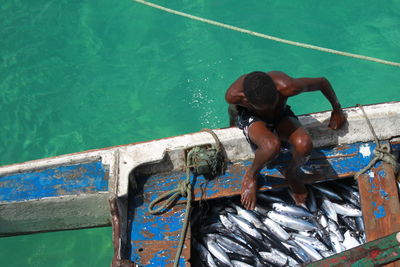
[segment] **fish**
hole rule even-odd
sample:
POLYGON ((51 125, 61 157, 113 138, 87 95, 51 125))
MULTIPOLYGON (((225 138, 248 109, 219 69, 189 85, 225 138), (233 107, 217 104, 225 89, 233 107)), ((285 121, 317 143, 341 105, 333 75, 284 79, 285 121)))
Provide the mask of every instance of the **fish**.
POLYGON ((250 258, 253 254, 253 252, 244 244, 243 244, 237 240, 231 238, 227 236, 219 235, 219 236, 215 238, 215 239, 220 247, 226 252, 236 253, 240 255, 246 256, 250 256, 250 258))
POLYGON ((206 238, 206 246, 208 250, 214 257, 227 266, 233 267, 233 266, 228 256, 221 248, 216 242, 213 238, 206 238))
POLYGON ((318 184, 320 185, 312 185, 312 187, 316 189, 322 193, 323 195, 327 197, 331 200, 341 201, 344 199, 341 196, 336 193, 331 189, 328 187, 324 185, 318 184))
POLYGON ((338 235, 330 231, 329 232, 329 238, 332 245, 332 247, 335 253, 339 253, 345 250, 344 245, 343 247, 341 240, 340 242, 338 235))
POLYGON ((228 219, 235 224, 244 232, 258 239, 262 239, 262 236, 260 232, 250 223, 246 220, 236 215, 230 214, 228 214, 228 219))
POLYGON ((342 187, 340 182, 327 182, 307 187, 309 195, 306 205, 298 206, 294 205, 290 198, 290 191, 287 187, 271 193, 258 193, 260 200, 253 211, 244 209, 237 198, 214 200, 204 209, 193 213, 195 222, 192 227, 193 250, 198 252, 199 261, 206 266, 238 266, 243 267, 254 266, 258 267, 271 266, 297 266, 321 259, 365 243, 365 232, 361 210, 359 206, 359 193, 357 188, 352 186, 353 180, 347 180, 342 187), (334 197, 335 193, 340 197, 334 197))
POLYGON ((263 260, 267 261, 267 262, 271 263, 276 266, 284 266, 286 265, 288 261, 287 257, 282 257, 281 255, 275 254, 271 252, 261 251, 259 253, 263 260))
POLYGON ((255 262, 255 260, 254 255, 253 255, 249 257, 237 254, 238 253, 231 253, 227 252, 227 254, 233 264, 234 264, 233 261, 238 261, 249 264, 249 265, 254 266, 255 262))
POLYGON ((290 236, 279 224, 272 220, 267 217, 262 221, 267 228, 270 233, 278 238, 279 240, 284 241, 288 240, 290 237, 290 236))
POLYGON ((269 211, 267 215, 270 219, 281 225, 295 230, 302 231, 309 231, 317 229, 318 228, 314 225, 305 220, 298 218, 293 217, 282 214, 275 211, 269 211))
POLYGON ((299 247, 305 251, 312 261, 317 261, 323 258, 313 247, 308 244, 301 242, 295 239, 294 240, 294 241, 299 247))
POLYGON ((353 236, 349 230, 347 230, 344 234, 344 239, 343 243, 342 243, 345 249, 347 250, 358 246, 361 245, 359 241, 353 236))
POLYGON ((283 258, 287 257, 287 265, 291 267, 298 266, 299 264, 299 262, 295 260, 295 259, 281 251, 277 249, 272 248, 271 251, 271 253, 279 255, 283 258))
POLYGON ((346 203, 345 204, 341 204, 333 203, 332 201, 333 208, 335 209, 336 213, 341 215, 354 217, 358 217, 362 216, 362 212, 358 208, 354 208, 354 207, 346 203))
POLYGON ((311 213, 316 213, 318 208, 314 192, 311 187, 308 187, 308 195, 306 203, 306 205, 308 209, 311 213))
POLYGON ((313 237, 306 236, 299 234, 295 233, 291 233, 291 238, 295 240, 304 244, 308 244, 318 251, 326 251, 330 249, 327 246, 317 239, 313 237))
POLYGON ((328 198, 323 195, 322 198, 322 203, 321 208, 323 212, 324 212, 327 217, 337 222, 338 220, 336 211, 332 203, 328 198))
POLYGON ((335 234, 338 238, 341 243, 344 239, 343 234, 340 232, 338 223, 336 223, 336 222, 332 220, 328 220, 328 231, 330 231, 330 232, 335 234))
POLYGON ((357 225, 357 229, 360 231, 365 232, 364 221, 363 222, 363 217, 355 217, 356 225, 357 225))
POLYGON ((313 214, 301 207, 293 205, 289 205, 284 203, 273 203, 272 206, 272 208, 280 213, 285 213, 292 216, 301 217, 313 217, 313 214))
POLYGON ((210 252, 201 244, 194 238, 192 238, 192 243, 195 250, 199 252, 200 260, 209 266, 216 266, 216 264, 210 252))
POLYGON ((248 264, 244 262, 236 260, 233 260, 231 261, 234 267, 253 267, 253 265, 248 264))
POLYGON ((237 205, 235 205, 235 209, 236 209, 238 215, 242 217, 244 219, 251 223, 256 227, 259 228, 263 228, 263 226, 264 226, 255 212, 248 210, 246 210, 242 208, 237 205))

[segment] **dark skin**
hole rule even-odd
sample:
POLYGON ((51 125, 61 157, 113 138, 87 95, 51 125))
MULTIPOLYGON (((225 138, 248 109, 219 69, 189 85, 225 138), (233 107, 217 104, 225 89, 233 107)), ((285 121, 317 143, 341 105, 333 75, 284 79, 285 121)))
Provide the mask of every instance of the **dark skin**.
MULTIPOLYGON (((249 137, 257 146, 252 164, 247 170, 243 177, 241 195, 241 201, 243 206, 247 209, 254 209, 256 204, 256 194, 258 189, 257 178, 261 169, 267 164, 275 159, 278 155, 280 151, 280 141, 288 141, 293 147, 293 152, 292 159, 283 173, 292 191, 296 204, 300 205, 305 203, 307 196, 307 190, 303 182, 297 174, 300 166, 306 162, 313 148, 311 137, 301 125, 298 120, 292 117, 284 117, 277 126, 276 133, 267 128, 264 122, 258 121, 250 125, 249 130, 249 137)), ((293 78, 282 72, 276 71, 272 71, 267 73, 272 79, 278 92, 278 96, 274 104, 255 105, 249 102, 243 91, 243 82, 246 75, 240 77, 228 88, 225 98, 229 105, 230 126, 235 126, 237 113, 237 105, 247 108, 251 113, 264 120, 271 121, 280 114, 285 107, 288 98, 304 92, 321 91, 331 104, 333 109, 329 123, 329 127, 334 130, 340 129, 346 121, 341 106, 331 85, 326 78, 293 78)))

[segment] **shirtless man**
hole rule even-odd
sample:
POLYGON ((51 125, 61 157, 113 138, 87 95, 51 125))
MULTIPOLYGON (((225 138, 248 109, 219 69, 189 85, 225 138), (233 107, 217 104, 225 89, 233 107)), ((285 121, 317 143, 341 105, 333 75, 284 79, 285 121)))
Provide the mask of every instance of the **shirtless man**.
POLYGON ((242 180, 241 201, 245 209, 254 209, 256 204, 256 194, 258 189, 257 178, 261 169, 276 158, 280 151, 281 141, 287 141, 293 146, 292 159, 283 173, 293 193, 297 205, 303 204, 307 197, 307 190, 297 173, 300 166, 306 162, 313 148, 311 137, 301 125, 297 118, 286 103, 288 98, 304 92, 321 91, 331 104, 333 108, 329 125, 330 128, 335 130, 341 128, 346 121, 341 106, 327 78, 293 78, 282 72, 276 71, 266 72, 254 72, 240 76, 227 90, 225 97, 229 105, 230 126, 237 126, 242 129, 255 154, 252 164, 247 170, 242 180))

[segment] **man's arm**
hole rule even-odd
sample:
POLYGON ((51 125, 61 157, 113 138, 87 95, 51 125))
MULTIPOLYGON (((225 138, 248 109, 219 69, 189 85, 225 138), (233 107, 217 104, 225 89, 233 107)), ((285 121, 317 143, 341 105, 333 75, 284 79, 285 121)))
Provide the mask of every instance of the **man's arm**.
POLYGON ((317 78, 292 78, 283 73, 276 73, 275 75, 279 77, 278 84, 281 83, 284 89, 280 91, 284 96, 290 97, 304 92, 321 91, 330 103, 332 106, 333 110, 331 114, 331 119, 329 125, 330 128, 335 130, 341 128, 346 121, 346 119, 341 108, 341 106, 333 89, 330 83, 327 79, 323 77, 317 78))

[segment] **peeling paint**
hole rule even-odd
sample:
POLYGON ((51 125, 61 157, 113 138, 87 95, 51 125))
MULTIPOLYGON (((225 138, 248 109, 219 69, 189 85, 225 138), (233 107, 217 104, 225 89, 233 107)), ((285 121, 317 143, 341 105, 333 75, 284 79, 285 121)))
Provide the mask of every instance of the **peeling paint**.
POLYGON ((360 146, 360 150, 359 150, 363 157, 369 157, 371 155, 371 151, 370 146, 366 144, 367 145, 364 145, 360 146))
POLYGON ((377 206, 376 202, 372 202, 373 206, 378 210, 373 211, 374 214, 377 219, 378 219, 382 218, 386 216, 386 212, 384 206, 382 205, 377 206))

